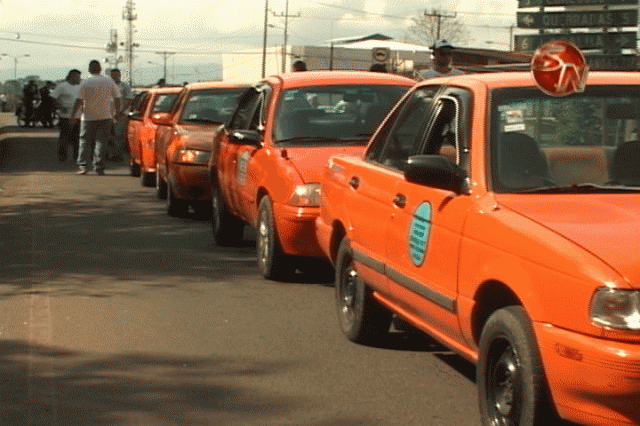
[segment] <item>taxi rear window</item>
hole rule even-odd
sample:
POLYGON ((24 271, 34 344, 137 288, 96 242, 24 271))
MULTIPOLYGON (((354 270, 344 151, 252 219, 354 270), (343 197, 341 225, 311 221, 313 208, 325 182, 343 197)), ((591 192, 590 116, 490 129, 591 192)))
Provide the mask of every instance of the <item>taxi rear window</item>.
POLYGON ((331 86, 316 86, 288 89, 281 96, 274 131, 275 144, 327 144, 347 142, 365 144, 380 122, 399 98, 409 88, 393 85, 335 85, 331 86))
MULTIPOLYGON (((501 89, 495 93, 492 100, 490 145, 491 163, 490 171, 494 190, 498 192, 528 192, 546 190, 553 192, 553 187, 562 188, 584 185, 610 185, 623 183, 617 178, 621 167, 619 148, 625 149, 625 156, 632 155, 640 165, 640 86, 588 86, 584 92, 562 97, 547 96, 536 89, 501 89)), ((625 180, 626 184, 636 186, 629 180, 625 180)), ((640 185, 640 166, 637 179, 640 185)), ((633 172, 627 167, 626 174, 633 172)))

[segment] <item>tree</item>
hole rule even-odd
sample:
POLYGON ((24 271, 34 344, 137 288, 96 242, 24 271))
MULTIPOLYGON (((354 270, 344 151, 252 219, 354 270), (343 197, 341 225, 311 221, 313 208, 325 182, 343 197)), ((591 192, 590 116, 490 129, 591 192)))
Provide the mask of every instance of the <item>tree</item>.
POLYGON ((457 19, 455 15, 434 9, 430 11, 424 11, 421 15, 410 18, 410 23, 408 27, 408 39, 415 43, 430 46, 434 44, 437 40, 446 39, 449 43, 454 44, 461 42, 467 36, 462 23, 457 19))

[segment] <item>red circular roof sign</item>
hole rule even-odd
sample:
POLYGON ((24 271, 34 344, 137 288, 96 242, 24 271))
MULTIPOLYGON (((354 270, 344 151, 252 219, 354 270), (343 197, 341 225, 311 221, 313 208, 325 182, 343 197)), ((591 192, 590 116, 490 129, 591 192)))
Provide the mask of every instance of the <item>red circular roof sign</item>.
POLYGON ((588 72, 588 67, 585 58, 579 49, 574 44, 564 41, 558 40, 546 43, 537 49, 532 59, 531 66, 531 70, 534 78, 539 88, 544 92, 553 96, 565 96, 575 92, 582 92, 584 89, 588 72))

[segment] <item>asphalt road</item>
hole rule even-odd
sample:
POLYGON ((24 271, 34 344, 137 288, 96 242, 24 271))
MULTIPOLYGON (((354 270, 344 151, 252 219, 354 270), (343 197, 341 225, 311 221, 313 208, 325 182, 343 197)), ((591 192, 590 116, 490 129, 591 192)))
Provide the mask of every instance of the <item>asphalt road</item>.
POLYGON ((245 248, 221 249, 213 243, 209 223, 197 217, 170 218, 152 189, 142 187, 138 179, 129 176, 126 164, 108 164, 105 176, 77 176, 74 164, 55 162, 55 134, 7 137, 0 134, 0 425, 301 425, 308 426, 431 425, 480 425, 473 365, 420 334, 395 332, 374 348, 348 342, 338 329, 331 283, 313 281, 314 273, 299 274, 293 282, 268 282, 257 274, 253 233, 248 229, 245 248))

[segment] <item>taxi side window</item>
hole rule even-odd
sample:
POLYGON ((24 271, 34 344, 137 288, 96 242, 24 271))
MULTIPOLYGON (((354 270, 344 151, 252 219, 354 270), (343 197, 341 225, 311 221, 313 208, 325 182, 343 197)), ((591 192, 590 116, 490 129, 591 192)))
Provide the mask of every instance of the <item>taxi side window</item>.
POLYGON ((387 167, 402 170, 408 158, 416 153, 423 139, 427 119, 432 106, 434 97, 437 91, 435 87, 427 86, 414 91, 400 109, 392 125, 378 135, 378 139, 374 141, 371 148, 367 153, 367 158, 372 161, 377 162, 387 167))
POLYGON ((256 112, 261 110, 255 107, 259 106, 262 99, 262 92, 259 88, 253 87, 247 90, 240 98, 238 106, 231 118, 229 124, 229 129, 248 129, 250 128, 257 129, 256 118, 256 112))
POLYGON ((457 163, 459 162, 458 149, 458 105, 454 98, 442 97, 437 101, 431 126, 428 135, 423 154, 440 155, 446 156, 457 163))

